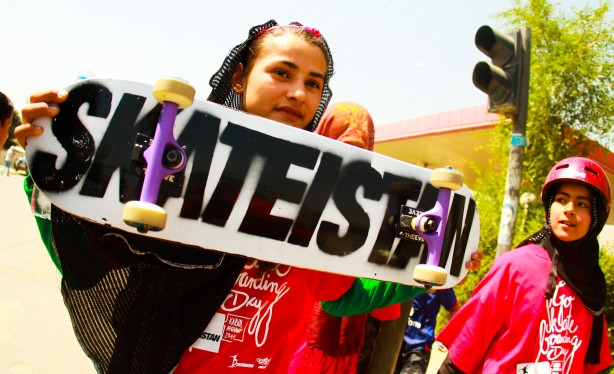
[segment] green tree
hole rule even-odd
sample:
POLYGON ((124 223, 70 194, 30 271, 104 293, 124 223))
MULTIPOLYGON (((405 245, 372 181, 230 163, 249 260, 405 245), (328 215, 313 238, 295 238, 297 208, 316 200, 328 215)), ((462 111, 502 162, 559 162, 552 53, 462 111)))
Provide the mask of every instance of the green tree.
POLYGON ((556 161, 571 155, 586 155, 594 149, 594 143, 584 141, 584 135, 596 139, 609 138, 614 121, 614 26, 607 18, 610 2, 604 1, 596 8, 572 9, 571 15, 560 10, 547 0, 515 0, 512 8, 495 16, 504 21, 506 29, 512 30, 528 26, 532 33, 532 47, 529 104, 527 135, 530 143, 525 152, 524 175, 524 189, 537 194, 549 169, 556 161))
MULTIPOLYGON (((515 1, 512 8, 497 15, 496 18, 506 21, 505 29, 513 30, 526 26, 530 27, 532 32, 531 70, 527 134, 529 145, 525 151, 522 192, 529 192, 538 197, 546 174, 557 161, 568 156, 586 155, 597 147, 596 143, 584 141, 587 135, 593 138, 605 137, 611 132, 614 119, 614 26, 605 19, 610 6, 605 1, 594 9, 586 8, 573 10, 570 15, 558 9, 546 0, 515 1)), ((481 249, 487 257, 480 271, 470 277, 464 287, 458 288, 463 299, 463 289, 471 290, 473 285, 472 278, 479 278, 488 268, 496 251, 499 220, 504 188, 508 151, 511 127, 507 120, 502 119, 490 135, 488 145, 493 155, 490 168, 474 168, 478 174, 475 190, 481 219, 481 249)), ((519 210, 513 243, 517 243, 543 224, 543 207, 536 203, 527 211, 519 210), (524 227, 519 227, 518 222, 525 222, 524 227)))

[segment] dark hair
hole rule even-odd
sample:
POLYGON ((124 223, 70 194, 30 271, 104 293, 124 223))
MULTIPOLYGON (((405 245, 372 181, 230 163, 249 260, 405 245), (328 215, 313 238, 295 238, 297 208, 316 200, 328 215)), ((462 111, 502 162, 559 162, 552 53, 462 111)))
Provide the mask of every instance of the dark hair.
POLYGON ((14 107, 12 102, 11 101, 4 93, 0 92, 0 122, 3 123, 8 118, 12 117, 13 115, 14 107))

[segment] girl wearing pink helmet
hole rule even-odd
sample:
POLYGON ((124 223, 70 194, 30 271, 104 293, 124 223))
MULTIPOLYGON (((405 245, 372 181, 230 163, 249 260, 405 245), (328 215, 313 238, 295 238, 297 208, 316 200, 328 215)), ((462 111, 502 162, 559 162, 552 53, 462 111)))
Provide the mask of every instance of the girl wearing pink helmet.
POLYGON ((604 312, 606 297, 606 280, 599 264, 599 245, 597 237, 604 226, 610 210, 610 187, 604 171, 597 163, 583 157, 571 157, 558 162, 549 172, 541 194, 546 220, 543 228, 526 239, 515 249, 497 258, 468 301, 441 332, 437 339, 449 348, 449 353, 439 373, 595 373, 611 366, 612 360, 604 312))

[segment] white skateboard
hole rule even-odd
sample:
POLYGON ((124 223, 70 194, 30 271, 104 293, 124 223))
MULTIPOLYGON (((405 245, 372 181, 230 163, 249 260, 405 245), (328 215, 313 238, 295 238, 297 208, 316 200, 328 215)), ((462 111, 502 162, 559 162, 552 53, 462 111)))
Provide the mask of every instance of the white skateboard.
POLYGON ((170 79, 159 80, 156 86, 127 81, 91 79, 68 86, 69 95, 56 118, 42 120, 51 130, 29 140, 27 156, 32 176, 38 187, 61 209, 97 223, 157 238, 294 266, 406 284, 440 288, 455 286, 466 274, 465 263, 478 248, 479 220, 472 192, 462 183, 462 174, 448 169, 430 170, 350 146, 334 140, 205 101, 193 101, 194 91, 186 82, 170 79))

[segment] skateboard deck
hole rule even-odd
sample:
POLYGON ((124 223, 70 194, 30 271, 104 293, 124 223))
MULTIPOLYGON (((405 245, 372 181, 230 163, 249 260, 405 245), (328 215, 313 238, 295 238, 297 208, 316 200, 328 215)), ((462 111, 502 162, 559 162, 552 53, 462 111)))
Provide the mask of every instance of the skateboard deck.
POLYGON ((68 86, 69 98, 60 105, 59 115, 52 120, 44 117, 36 121, 47 129, 42 135, 28 139, 27 160, 35 184, 60 209, 97 223, 164 240, 310 269, 421 286, 412 276, 414 268, 434 259, 429 253, 440 250, 436 264, 448 273, 445 284, 429 284, 437 288, 454 286, 467 274, 465 263, 478 248, 479 222, 475 201, 469 188, 462 184, 454 191, 431 185, 432 170, 406 163, 279 123, 200 100, 177 110, 172 132, 185 157, 184 167, 172 174, 163 176, 155 202, 169 217, 161 231, 140 230, 124 222, 122 213, 127 204, 140 199, 147 174, 154 175, 143 155, 155 138, 163 106, 152 94, 152 85, 113 79, 90 79, 68 86), (427 230, 433 219, 425 224, 407 224, 408 220, 433 211, 442 231, 437 234, 440 241, 433 244, 421 231, 427 230), (448 190, 448 202, 441 203, 439 195, 448 190))

